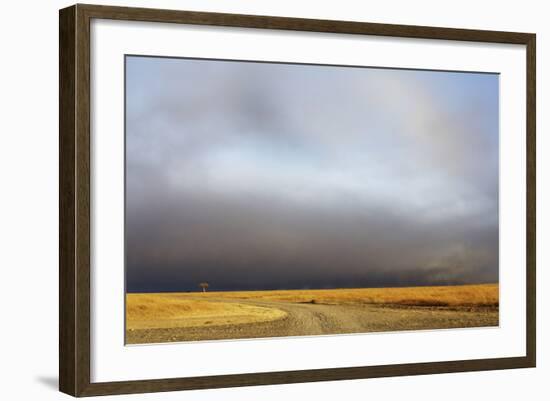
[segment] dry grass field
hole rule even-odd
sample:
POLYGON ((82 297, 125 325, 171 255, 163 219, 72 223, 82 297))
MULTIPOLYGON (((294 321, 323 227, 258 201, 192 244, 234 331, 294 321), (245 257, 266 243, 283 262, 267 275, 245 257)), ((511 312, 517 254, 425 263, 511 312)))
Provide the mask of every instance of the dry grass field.
POLYGON ((390 305, 460 307, 496 307, 499 303, 499 289, 498 284, 481 284, 477 285, 447 286, 408 287, 392 288, 365 288, 343 289, 295 290, 220 292, 204 293, 205 298, 212 297, 223 299, 247 299, 298 303, 307 302, 323 304, 383 304, 390 305))
POLYGON ((259 291, 126 294, 126 343, 141 343, 231 338, 244 338, 346 333, 463 327, 498 326, 499 284, 421 287, 259 291))
POLYGON ((159 293, 157 294, 127 294, 126 319, 127 329, 140 329, 186 327, 228 324, 240 324, 274 320, 284 317, 286 313, 277 309, 256 306, 238 303, 221 302, 189 298, 187 294, 159 293))

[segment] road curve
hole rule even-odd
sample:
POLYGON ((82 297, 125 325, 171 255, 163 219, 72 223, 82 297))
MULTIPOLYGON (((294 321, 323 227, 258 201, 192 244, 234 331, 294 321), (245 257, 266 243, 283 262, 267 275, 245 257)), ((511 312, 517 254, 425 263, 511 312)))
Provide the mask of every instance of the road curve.
POLYGON ((278 320, 266 322, 200 327, 145 329, 127 330, 125 343, 129 344, 232 339, 280 337, 285 336, 302 336, 391 331, 498 326, 498 309, 470 309, 454 310, 446 308, 409 308, 374 305, 370 304, 356 305, 339 305, 247 300, 237 299, 233 300, 211 298, 212 301, 232 302, 279 309, 286 312, 287 316, 278 320))

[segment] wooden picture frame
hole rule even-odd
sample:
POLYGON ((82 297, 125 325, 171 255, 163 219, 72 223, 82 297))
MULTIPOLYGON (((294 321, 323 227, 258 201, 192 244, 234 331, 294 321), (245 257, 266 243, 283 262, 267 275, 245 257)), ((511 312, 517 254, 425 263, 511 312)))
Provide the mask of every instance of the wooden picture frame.
POLYGON ((60 10, 59 21, 60 68, 59 72, 60 178, 60 227, 59 250, 60 254, 59 331, 59 391, 75 396, 87 396, 259 385, 444 373, 534 367, 536 358, 535 197, 535 64, 535 34, 338 21, 182 11, 86 5, 79 4, 60 10), (91 382, 90 375, 91 354, 90 309, 90 201, 90 120, 90 23, 92 19, 100 19, 265 29, 448 40, 525 45, 526 49, 526 144, 527 148, 526 237, 526 356, 389 365, 255 373, 110 382, 91 382))

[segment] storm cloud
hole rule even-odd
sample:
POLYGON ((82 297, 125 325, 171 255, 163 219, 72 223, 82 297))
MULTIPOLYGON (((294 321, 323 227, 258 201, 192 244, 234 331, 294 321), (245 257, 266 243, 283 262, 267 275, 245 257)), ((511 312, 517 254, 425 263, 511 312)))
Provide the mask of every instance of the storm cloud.
POLYGON ((498 282, 498 74, 405 70, 128 56, 126 60, 126 273, 128 292, 197 290, 199 281, 209 281, 211 290, 360 287, 498 282))

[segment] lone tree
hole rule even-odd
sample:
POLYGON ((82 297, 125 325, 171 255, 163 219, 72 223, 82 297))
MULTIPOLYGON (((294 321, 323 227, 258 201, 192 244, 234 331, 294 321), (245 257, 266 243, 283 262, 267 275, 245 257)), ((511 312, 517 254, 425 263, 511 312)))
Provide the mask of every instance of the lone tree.
POLYGON ((199 287, 203 289, 201 290, 204 292, 206 292, 206 291, 209 286, 210 285, 206 282, 201 282, 200 284, 199 282, 199 287))

